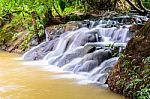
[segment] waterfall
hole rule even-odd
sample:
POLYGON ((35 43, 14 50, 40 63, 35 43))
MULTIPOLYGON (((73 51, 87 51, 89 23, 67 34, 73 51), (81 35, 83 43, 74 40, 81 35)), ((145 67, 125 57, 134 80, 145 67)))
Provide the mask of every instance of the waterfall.
POLYGON ((56 66, 60 68, 65 71, 69 71, 75 74, 85 76, 87 79, 100 84, 105 84, 109 73, 117 61, 119 57, 113 57, 112 52, 113 48, 109 46, 117 47, 121 47, 119 48, 121 49, 125 48, 127 43, 131 37, 131 35, 129 31, 129 27, 132 25, 116 26, 110 26, 110 24, 116 24, 119 22, 108 20, 100 20, 98 21, 91 21, 89 22, 90 26, 86 27, 85 26, 87 25, 84 25, 79 29, 73 31, 69 31, 62 34, 57 38, 52 40, 48 40, 48 34, 46 34, 47 38, 46 37, 46 41, 35 47, 30 50, 23 55, 23 59, 28 60, 42 60, 46 61, 51 65, 56 66))

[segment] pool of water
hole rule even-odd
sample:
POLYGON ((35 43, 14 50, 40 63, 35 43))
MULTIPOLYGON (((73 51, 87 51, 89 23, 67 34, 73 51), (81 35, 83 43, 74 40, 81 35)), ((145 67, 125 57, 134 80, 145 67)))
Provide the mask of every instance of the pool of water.
POLYGON ((4 52, 0 52, 0 99, 125 99, 120 95, 116 95, 118 94, 113 93, 106 88, 101 88, 98 86, 91 84, 83 85, 75 83, 77 81, 74 79, 68 79, 62 78, 58 79, 53 79, 55 76, 60 75, 61 75, 61 73, 57 73, 51 72, 41 68, 42 66, 42 62, 41 64, 40 62, 41 66, 29 65, 31 64, 25 65, 21 63, 25 62, 21 60, 17 60, 15 59, 20 57, 20 55, 11 53, 4 52))

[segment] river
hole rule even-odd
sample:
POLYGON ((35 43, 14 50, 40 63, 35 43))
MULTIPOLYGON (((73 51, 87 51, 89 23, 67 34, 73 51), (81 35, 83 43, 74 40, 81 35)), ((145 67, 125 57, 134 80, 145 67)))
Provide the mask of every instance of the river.
POLYGON ((0 99, 124 99, 123 97, 112 92, 105 88, 101 88, 97 86, 92 84, 82 85, 75 83, 76 81, 73 79, 51 79, 56 75, 58 75, 58 73, 53 73, 40 68, 42 67, 40 66, 26 65, 24 65, 21 63, 25 61, 17 60, 15 59, 21 56, 20 55, 12 53, 2 52, 0 52, 0 99))

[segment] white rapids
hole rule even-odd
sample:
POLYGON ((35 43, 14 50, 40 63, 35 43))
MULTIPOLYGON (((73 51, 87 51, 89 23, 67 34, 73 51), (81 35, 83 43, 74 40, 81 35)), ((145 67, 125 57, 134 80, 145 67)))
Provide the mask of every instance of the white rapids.
MULTIPOLYGON (((90 28, 85 27, 72 31, 61 34, 58 38, 49 41, 47 36, 46 41, 35 47, 30 50, 24 54, 22 58, 26 60, 43 60, 43 61, 48 63, 50 67, 56 67, 62 70, 63 71, 68 71, 75 74, 82 76, 85 76, 82 78, 85 78, 83 82, 79 82, 81 83, 86 82, 92 82, 100 84, 105 84, 109 73, 118 59, 118 57, 112 57, 112 49, 108 47, 111 46, 123 48, 125 48, 127 43, 130 39, 131 38, 131 34, 129 31, 129 27, 132 25, 126 25, 118 27, 105 27, 109 21, 105 24, 104 24, 100 21, 98 25, 94 26, 92 22, 90 28)), ((66 77, 67 79, 66 75, 61 75, 61 76, 57 78, 61 78, 66 77)), ((53 71, 53 68, 48 68, 52 70, 49 71, 53 71)), ((71 77, 75 77, 77 76, 73 76, 71 77)), ((68 76, 69 78, 69 73, 68 76)))

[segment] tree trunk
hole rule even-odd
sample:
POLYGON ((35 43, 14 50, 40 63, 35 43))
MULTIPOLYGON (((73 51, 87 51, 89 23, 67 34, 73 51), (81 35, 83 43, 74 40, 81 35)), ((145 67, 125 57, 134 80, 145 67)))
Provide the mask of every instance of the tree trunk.
POLYGON ((62 17, 59 12, 55 6, 55 2, 56 1, 52 0, 53 2, 53 7, 56 12, 60 18, 61 20, 62 18, 62 17))
POLYGON ((40 38, 38 34, 37 21, 36 23, 37 18, 37 14, 34 10, 31 14, 32 16, 32 23, 34 30, 34 32, 36 36, 38 41, 40 40, 40 38))
POLYGON ((95 10, 114 10, 118 12, 118 11, 121 12, 128 12, 131 8, 131 7, 139 13, 139 14, 144 15, 148 14, 149 10, 146 8, 144 6, 141 0, 133 0, 135 1, 131 0, 86 0, 87 3, 95 10), (137 2, 137 5, 135 5, 135 2, 137 2))
POLYGON ((136 5, 131 1, 130 0, 126 0, 132 6, 133 9, 135 9, 140 15, 146 15, 148 13, 148 10, 143 5, 141 0, 137 0, 137 3, 140 8, 137 7, 136 5), (140 9, 141 8, 141 9, 140 9))
POLYGON ((130 7, 128 3, 124 0, 86 0, 87 3, 95 10, 114 10, 122 12, 126 12, 129 11, 130 7))
POLYGON ((150 11, 146 8, 144 6, 141 0, 137 0, 137 2, 139 6, 142 10, 144 10, 145 13, 150 11))

